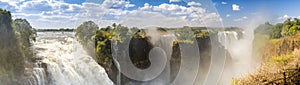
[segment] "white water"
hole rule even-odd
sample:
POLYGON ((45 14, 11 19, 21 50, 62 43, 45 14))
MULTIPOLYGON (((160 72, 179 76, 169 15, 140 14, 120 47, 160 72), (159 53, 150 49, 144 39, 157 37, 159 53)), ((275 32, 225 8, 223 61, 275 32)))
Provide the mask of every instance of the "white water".
POLYGON ((37 75, 35 81, 34 79, 30 81, 29 82, 33 85, 45 85, 46 79, 44 78, 48 78, 49 79, 48 84, 53 85, 113 85, 112 81, 109 79, 104 69, 100 65, 96 63, 96 61, 85 52, 82 47, 74 38, 74 33, 49 32, 38 32, 38 36, 37 40, 34 44, 35 49, 37 52, 37 57, 43 58, 41 62, 46 64, 47 69, 46 72, 49 75, 45 75, 44 69, 40 67, 36 67, 33 71, 34 75, 37 75))
POLYGON ((47 81, 46 80, 46 74, 44 69, 40 66, 40 62, 38 61, 39 62, 35 63, 36 66, 34 67, 32 73, 33 71, 33 75, 31 76, 30 77, 30 78, 27 83, 30 85, 46 85, 47 81))
POLYGON ((232 80, 232 78, 235 78, 246 74, 250 72, 255 70, 255 67, 253 63, 251 62, 252 58, 252 41, 249 37, 242 35, 244 37, 239 39, 238 34, 237 32, 231 31, 227 31, 223 32, 219 32, 218 35, 219 41, 225 48, 229 54, 231 56, 225 56, 230 59, 230 61, 226 61, 226 65, 223 72, 221 80, 219 83, 222 84, 230 84, 232 80))
POLYGON ((218 41, 226 48, 224 49, 229 49, 232 43, 238 40, 238 36, 237 32, 231 31, 225 31, 223 32, 218 32, 218 41))
MULTIPOLYGON (((42 64, 37 64, 36 68, 33 69, 33 79, 29 80, 30 85, 49 85, 47 84, 54 85, 114 85, 109 79, 103 68, 99 65, 89 56, 87 54, 83 49, 81 45, 73 38, 74 33, 64 33, 66 34, 58 33, 38 33, 37 41, 34 45, 36 51, 39 58, 44 58, 40 61, 46 64, 47 70, 43 69, 40 65, 42 64)), ((230 54, 233 60, 233 64, 230 68, 225 68, 223 73, 222 78, 219 84, 227 84, 231 82, 231 78, 241 73, 247 73, 250 63, 244 61, 249 61, 250 56, 248 56, 248 51, 241 52, 241 49, 248 49, 243 47, 248 43, 240 43, 245 40, 239 40, 237 36, 238 36, 236 32, 220 32, 218 35, 219 41, 226 49, 230 54)), ((159 46, 163 48, 168 52, 172 52, 172 49, 168 48, 169 44, 172 45, 170 42, 174 40, 174 35, 165 35, 160 38, 161 41, 159 46)), ((157 78, 156 82, 152 84, 159 84, 163 82, 170 81, 159 78, 157 78)), ((151 85, 152 83, 147 82, 151 85)))

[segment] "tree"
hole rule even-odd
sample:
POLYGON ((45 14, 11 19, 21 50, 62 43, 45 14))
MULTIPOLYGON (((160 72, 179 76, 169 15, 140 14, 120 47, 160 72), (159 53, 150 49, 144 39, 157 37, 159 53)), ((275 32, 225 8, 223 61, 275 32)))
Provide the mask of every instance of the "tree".
POLYGON ((24 46, 29 47, 30 43, 30 40, 35 40, 35 36, 36 34, 34 30, 31 26, 29 22, 25 19, 15 19, 12 24, 12 26, 18 38, 18 40, 23 44, 21 45, 26 45, 24 46))
POLYGON ((86 21, 88 22, 85 22, 79 26, 76 30, 75 36, 76 35, 78 37, 80 42, 83 43, 85 42, 86 44, 90 39, 91 41, 91 37, 95 34, 97 29, 99 29, 99 28, 95 23, 91 21, 86 21))
POLYGON ((285 21, 284 22, 283 27, 281 33, 281 35, 285 37, 286 36, 290 36, 291 34, 289 32, 290 28, 292 25, 293 24, 290 18, 289 18, 285 21))
POLYGON ((0 41, 1 39, 0 48, 0 80, 1 84, 6 85, 24 85, 24 83, 18 81, 23 81, 27 80, 27 77, 25 77, 25 67, 32 67, 33 65, 31 61, 25 59, 33 58, 33 53, 30 49, 28 45, 30 45, 28 43, 24 44, 24 42, 29 42, 28 36, 29 37, 32 33, 27 29, 32 29, 28 22, 24 19, 16 19, 13 23, 12 20, 11 15, 9 11, 4 10, 0 8, 0 41), (22 40, 20 40, 20 37, 22 37, 22 40), (18 33, 18 35, 15 34, 18 33))
POLYGON ((297 25, 295 24, 290 28, 289 33, 291 35, 295 35, 297 33, 298 29, 297 25))
POLYGON ((99 28, 95 23, 91 21, 86 21, 88 22, 85 22, 78 27, 77 27, 75 35, 80 43, 81 43, 87 52, 90 56, 95 56, 95 38, 93 37, 96 33, 96 32, 99 28))
POLYGON ((115 29, 116 27, 116 23, 113 23, 112 25, 115 29))
POLYGON ((106 28, 102 28, 106 31, 110 31, 112 29, 111 26, 107 26, 106 28))
POLYGON ((268 22, 264 23, 266 24, 262 24, 257 27, 254 31, 256 33, 264 34, 271 35, 272 31, 272 29, 273 25, 268 22))
POLYGON ((300 23, 300 20, 296 18, 294 18, 294 24, 298 25, 299 27, 300 23))
POLYGON ((283 23, 280 23, 276 24, 276 25, 272 27, 272 31, 271 38, 278 38, 282 37, 281 32, 281 31, 283 27, 283 23))

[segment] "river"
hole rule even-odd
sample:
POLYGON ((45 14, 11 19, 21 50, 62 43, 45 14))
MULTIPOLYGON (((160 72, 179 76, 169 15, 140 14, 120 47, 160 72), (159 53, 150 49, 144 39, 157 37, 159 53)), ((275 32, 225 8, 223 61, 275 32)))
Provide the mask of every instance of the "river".
POLYGON ((32 77, 27 82, 32 85, 113 85, 112 81, 108 77, 104 69, 90 56, 85 52, 80 44, 74 37, 74 32, 37 32, 37 40, 34 44, 33 48, 36 55, 36 65, 34 69, 33 68, 33 73, 32 77))

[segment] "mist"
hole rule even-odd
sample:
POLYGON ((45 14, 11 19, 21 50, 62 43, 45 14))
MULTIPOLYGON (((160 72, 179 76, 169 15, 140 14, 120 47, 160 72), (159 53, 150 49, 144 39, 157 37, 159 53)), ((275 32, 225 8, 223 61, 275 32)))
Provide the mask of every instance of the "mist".
POLYGON ((253 46, 255 36, 254 33, 255 28, 256 28, 261 24, 266 22, 271 19, 270 15, 268 13, 263 13, 263 12, 256 14, 256 16, 252 18, 251 18, 240 28, 243 28, 243 34, 241 39, 233 39, 230 37, 225 37, 227 38, 231 38, 226 42, 230 42, 226 44, 225 47, 229 54, 229 55, 226 57, 231 59, 230 60, 229 62, 227 61, 223 72, 221 82, 220 80, 219 84, 231 84, 232 78, 241 78, 245 77, 248 73, 255 72, 260 66, 262 61, 261 57, 253 52, 253 51, 256 46, 254 44, 253 46))

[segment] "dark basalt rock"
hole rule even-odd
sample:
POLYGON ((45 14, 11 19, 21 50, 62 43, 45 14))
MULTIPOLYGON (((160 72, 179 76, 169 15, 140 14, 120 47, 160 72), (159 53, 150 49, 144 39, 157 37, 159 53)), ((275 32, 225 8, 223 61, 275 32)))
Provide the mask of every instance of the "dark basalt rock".
MULTIPOLYGON (((131 59, 133 64, 137 67, 141 69, 144 69, 150 66, 152 64, 151 63, 148 58, 149 52, 154 46, 151 44, 147 38, 133 38, 131 41, 129 48, 130 56, 131 59)), ((199 47, 199 52, 201 57, 200 64, 200 68, 203 69, 208 69, 210 64, 211 49, 210 38, 208 37, 204 37, 202 38, 198 38, 196 39, 199 47)), ((170 64, 171 74, 170 76, 172 82, 176 77, 178 73, 180 67, 181 59, 181 53, 180 48, 178 43, 172 47, 173 51, 171 57, 170 64)), ((115 83, 117 82, 117 77, 118 71, 114 64, 109 68, 105 67, 107 72, 110 79, 115 83)), ((143 84, 147 83, 147 82, 137 81, 129 78, 124 75, 121 75, 121 84, 129 85, 134 84, 143 84)), ((208 70, 201 70, 203 71, 199 74, 204 74, 208 72, 208 70)), ((152 80, 148 81, 148 82, 152 82, 150 81, 152 80)), ((203 77, 204 78, 199 78, 201 79, 205 78, 203 77)))

